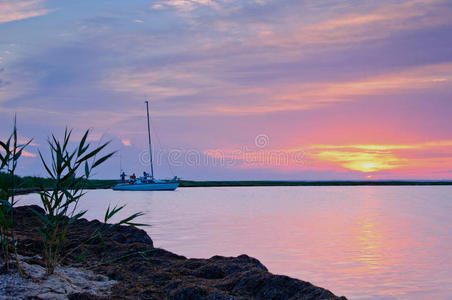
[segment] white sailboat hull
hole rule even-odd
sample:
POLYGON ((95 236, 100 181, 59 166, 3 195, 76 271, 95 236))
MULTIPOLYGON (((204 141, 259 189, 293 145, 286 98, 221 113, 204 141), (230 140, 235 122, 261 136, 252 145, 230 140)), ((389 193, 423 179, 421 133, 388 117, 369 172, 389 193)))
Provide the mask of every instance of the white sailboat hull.
POLYGON ((167 190, 169 191, 174 190, 179 186, 179 182, 166 182, 164 183, 144 183, 130 184, 126 183, 122 184, 119 184, 113 187, 113 190, 126 191, 156 191, 167 190))

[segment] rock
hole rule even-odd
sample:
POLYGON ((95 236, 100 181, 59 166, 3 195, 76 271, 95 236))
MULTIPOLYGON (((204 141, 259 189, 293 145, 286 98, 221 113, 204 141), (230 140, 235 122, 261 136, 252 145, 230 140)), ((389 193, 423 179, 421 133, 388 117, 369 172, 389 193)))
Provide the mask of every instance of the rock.
POLYGON ((21 264, 20 265, 24 273, 27 277, 25 278, 21 277, 16 270, 10 270, 10 272, 0 275, 0 290, 2 291, 0 299, 68 299, 73 294, 84 295, 97 298, 109 296, 111 287, 118 282, 109 280, 107 276, 96 274, 90 271, 79 268, 57 266, 53 275, 45 275, 45 269, 39 265, 31 264, 27 263, 28 257, 20 257, 21 264))
POLYGON ((168 299, 173 300, 207 300, 211 299, 220 300, 226 300, 237 299, 239 298, 234 298, 229 295, 225 293, 220 292, 210 291, 208 289, 195 286, 182 286, 170 291, 168 295, 168 299))

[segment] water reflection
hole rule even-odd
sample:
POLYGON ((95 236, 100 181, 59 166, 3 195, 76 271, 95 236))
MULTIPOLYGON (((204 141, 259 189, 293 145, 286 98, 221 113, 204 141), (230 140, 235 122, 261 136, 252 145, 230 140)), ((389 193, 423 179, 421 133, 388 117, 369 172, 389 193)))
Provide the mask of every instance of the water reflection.
MULTIPOLYGON (((89 218, 100 218, 109 203, 128 203, 123 215, 140 210, 146 211, 146 218, 140 221, 153 225, 147 229, 156 245, 189 257, 209 257, 217 254, 229 256, 245 253, 258 258, 273 272, 293 276, 327 288, 338 294, 345 295, 351 299, 449 299, 452 294, 452 227, 449 220, 452 212, 451 187, 264 187, 260 188, 182 188, 174 192, 133 192, 91 191, 81 208, 89 208, 89 218)), ((25 196, 22 202, 33 202, 37 197, 25 196)))

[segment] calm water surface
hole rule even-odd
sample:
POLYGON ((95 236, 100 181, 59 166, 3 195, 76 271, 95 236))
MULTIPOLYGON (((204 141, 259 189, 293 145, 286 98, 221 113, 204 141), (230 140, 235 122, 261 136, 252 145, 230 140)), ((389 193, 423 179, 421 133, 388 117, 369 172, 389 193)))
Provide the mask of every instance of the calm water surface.
MULTIPOLYGON (((245 253, 258 259, 274 273, 289 275, 329 289, 338 295, 344 295, 351 299, 452 299, 452 187, 448 186, 361 187, 241 187, 219 188, 181 188, 173 192, 117 192, 109 190, 89 191, 81 206, 89 211, 87 217, 91 219, 102 219, 108 204, 128 204, 122 216, 138 211, 143 211, 147 214, 140 220, 153 226, 145 228, 151 236, 155 245, 188 257, 210 257, 214 255, 235 256, 245 253)), ((20 204, 36 203, 38 197, 34 195, 22 196, 20 204)))

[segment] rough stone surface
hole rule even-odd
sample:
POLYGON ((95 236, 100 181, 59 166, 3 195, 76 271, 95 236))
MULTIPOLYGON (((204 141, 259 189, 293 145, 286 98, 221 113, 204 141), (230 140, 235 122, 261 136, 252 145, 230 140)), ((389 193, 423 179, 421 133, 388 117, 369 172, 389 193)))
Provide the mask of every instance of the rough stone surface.
MULTIPOLYGON (((111 293, 108 299, 252 299, 347 299, 343 297, 338 297, 329 291, 306 282, 288 277, 269 273, 266 267, 257 260, 246 255, 235 257, 227 257, 215 256, 209 259, 189 259, 162 249, 154 248, 150 237, 142 230, 126 226, 115 227, 105 231, 101 238, 93 239, 85 243, 99 227, 105 225, 97 221, 80 220, 72 225, 68 232, 64 251, 74 251, 63 261, 64 265, 89 268, 96 272, 107 276, 118 283, 111 288, 111 293)), ((19 247, 21 254, 31 256, 38 254, 41 255, 42 245, 39 234, 32 229, 38 222, 28 207, 19 207, 15 211, 17 234, 20 240, 19 247)), ((72 299, 103 299, 83 292, 75 292, 68 297, 72 299)))
POLYGON ((26 277, 20 276, 17 270, 13 269, 6 273, 0 274, 0 300, 13 299, 68 299, 69 295, 78 294, 84 294, 93 297, 97 296, 102 297, 110 295, 110 288, 118 282, 111 280, 106 276, 97 274, 93 272, 80 268, 57 266, 53 275, 45 275, 45 270, 42 266, 31 263, 27 263, 27 261, 33 261, 37 258, 20 257, 20 266, 26 277))

